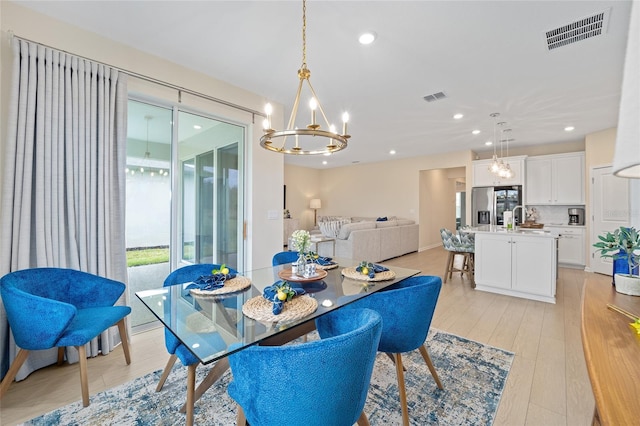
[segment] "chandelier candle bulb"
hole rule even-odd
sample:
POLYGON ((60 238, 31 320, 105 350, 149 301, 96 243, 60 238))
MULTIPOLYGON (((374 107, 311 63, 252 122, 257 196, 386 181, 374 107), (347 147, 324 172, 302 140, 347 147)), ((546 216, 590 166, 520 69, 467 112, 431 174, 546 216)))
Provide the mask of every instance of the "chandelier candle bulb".
POLYGON ((265 131, 273 132, 271 125, 271 118, 273 110, 272 105, 268 102, 265 106, 265 112, 267 116, 265 120, 265 126, 266 124, 265 131))
POLYGON ((347 124, 349 120, 349 116, 348 112, 344 112, 342 116, 343 124, 343 135, 347 136, 347 124))
POLYGON ((316 116, 317 102, 315 98, 311 98, 309 104, 311 111, 311 125, 307 126, 312 129, 320 127, 316 124, 316 116))

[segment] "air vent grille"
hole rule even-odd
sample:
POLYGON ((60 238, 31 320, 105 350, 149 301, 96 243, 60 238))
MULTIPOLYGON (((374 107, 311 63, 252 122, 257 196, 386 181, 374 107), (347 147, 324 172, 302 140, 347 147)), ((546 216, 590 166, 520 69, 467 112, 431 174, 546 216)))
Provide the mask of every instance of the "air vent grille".
POLYGON ((568 24, 546 32, 547 48, 551 50, 604 34, 606 33, 609 19, 610 8, 598 13, 591 16, 580 19, 568 24))
POLYGON ((423 97, 425 101, 429 102, 433 102, 444 99, 447 97, 445 93, 443 92, 438 92, 433 94, 427 95, 423 97))

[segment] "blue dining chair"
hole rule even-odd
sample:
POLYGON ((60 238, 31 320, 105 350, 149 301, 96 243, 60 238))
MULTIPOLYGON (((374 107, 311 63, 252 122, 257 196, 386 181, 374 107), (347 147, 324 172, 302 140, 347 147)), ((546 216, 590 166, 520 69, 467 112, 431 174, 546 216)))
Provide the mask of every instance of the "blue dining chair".
POLYGON ((58 348, 58 366, 64 359, 64 347, 73 346, 78 350, 82 398, 85 407, 90 404, 88 385, 87 361, 85 345, 112 326, 117 325, 122 343, 126 363, 130 365, 130 356, 125 318, 131 311, 130 306, 114 306, 126 288, 123 283, 81 271, 61 268, 34 268, 12 272, 0 278, 0 291, 10 327, 19 350, 0 386, 0 399, 5 394, 20 368, 27 358, 30 351, 58 348))
POLYGON ((298 251, 284 251, 275 254, 272 259, 272 266, 276 266, 284 264, 296 262, 298 258, 298 251))
POLYGON ((310 426, 350 426, 357 422, 360 426, 369 423, 363 411, 382 327, 380 315, 370 310, 335 311, 331 316, 326 315, 317 319, 327 332, 324 339, 303 343, 278 346, 252 346, 228 356, 234 380, 228 385, 228 394, 239 404, 237 425, 244 425, 248 421, 251 426, 269 425, 310 426))
MULTIPOLYGON (((428 333, 442 284, 441 278, 437 276, 414 276, 401 281, 385 289, 358 300, 342 308, 341 311, 366 308, 374 310, 382 316, 383 328, 378 351, 386 353, 391 357, 396 366, 398 386, 404 425, 409 425, 406 391, 401 353, 409 352, 418 348, 438 387, 444 389, 424 344, 428 333)), ((318 332, 321 337, 325 336, 328 332, 318 323, 318 332)))
MULTIPOLYGON (((195 385, 196 369, 200 361, 169 329, 165 328, 165 346, 170 355, 169 359, 162 374, 156 389, 157 393, 161 390, 173 367, 178 358, 184 366, 188 367, 187 378, 187 399, 182 411, 186 411, 186 425, 193 425, 194 407, 194 402, 198 398, 195 393, 195 385)), ((213 269, 220 269, 221 265, 215 264, 194 264, 179 268, 170 273, 165 280, 163 286, 165 287, 173 285, 192 282, 201 276, 211 275, 213 269)), ((214 382, 228 369, 228 365, 227 361, 218 361, 205 380, 214 382)), ((221 346, 227 345, 218 332, 213 332, 209 338, 213 345, 219 344, 221 346)), ((237 274, 236 270, 229 268, 230 273, 237 274)))

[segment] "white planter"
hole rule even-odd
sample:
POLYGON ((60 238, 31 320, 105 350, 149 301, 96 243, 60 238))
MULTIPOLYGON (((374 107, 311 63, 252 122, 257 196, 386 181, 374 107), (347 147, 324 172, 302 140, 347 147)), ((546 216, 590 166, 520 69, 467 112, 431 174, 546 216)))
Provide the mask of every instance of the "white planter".
POLYGON ((629 295, 640 296, 640 276, 632 276, 620 274, 615 274, 615 287, 617 292, 629 295))

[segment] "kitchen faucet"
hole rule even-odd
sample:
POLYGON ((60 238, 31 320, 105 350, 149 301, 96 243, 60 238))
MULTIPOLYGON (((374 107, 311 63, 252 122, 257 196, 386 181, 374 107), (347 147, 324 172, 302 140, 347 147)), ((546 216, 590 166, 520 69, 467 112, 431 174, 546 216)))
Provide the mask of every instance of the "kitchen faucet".
MULTIPOLYGON (((527 211, 525 207, 522 205, 517 205, 513 208, 512 213, 513 222, 513 227, 515 230, 516 222, 516 217, 515 213, 518 208, 522 209, 522 213, 525 218, 526 218, 527 211)), ((523 222, 524 220, 520 221, 523 222)))

